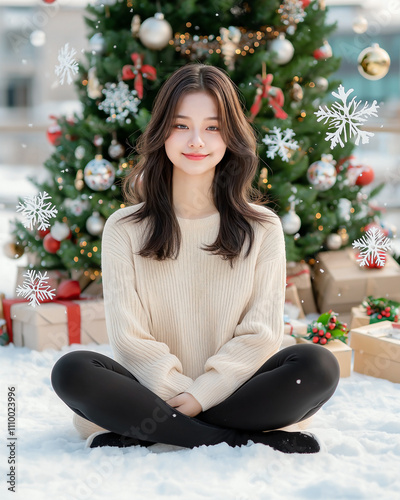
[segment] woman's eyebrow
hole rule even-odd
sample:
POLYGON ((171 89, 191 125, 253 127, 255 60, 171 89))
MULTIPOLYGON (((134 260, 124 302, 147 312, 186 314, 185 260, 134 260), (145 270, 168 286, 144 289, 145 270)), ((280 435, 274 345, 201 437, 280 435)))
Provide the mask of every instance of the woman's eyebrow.
MULTIPOLYGON (((174 118, 181 118, 188 119, 190 120, 191 118, 187 116, 181 115, 175 115, 174 118)), ((206 118, 204 119, 206 120, 218 120, 218 117, 208 117, 206 118)))

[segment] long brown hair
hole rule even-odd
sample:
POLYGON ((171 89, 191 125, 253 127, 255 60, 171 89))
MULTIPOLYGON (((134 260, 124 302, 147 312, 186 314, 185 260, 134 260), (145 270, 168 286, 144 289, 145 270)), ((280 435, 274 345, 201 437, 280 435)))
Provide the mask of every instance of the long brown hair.
POLYGON ((246 117, 238 89, 225 70, 210 65, 199 63, 189 63, 174 71, 160 88, 154 101, 151 118, 145 130, 136 142, 135 148, 139 156, 139 161, 126 176, 123 181, 122 190, 128 205, 144 202, 141 208, 119 220, 127 219, 139 222, 149 217, 149 226, 148 237, 138 255, 162 260, 172 257, 173 252, 177 249, 176 258, 179 253, 181 238, 180 227, 173 208, 172 185, 173 166, 166 153, 164 145, 172 130, 174 116, 180 99, 183 95, 200 91, 207 92, 217 103, 222 138, 227 146, 224 157, 216 166, 211 188, 214 203, 220 214, 220 224, 219 233, 214 243, 202 249, 221 256, 223 260, 229 259, 232 268, 232 261, 239 256, 247 234, 250 241, 245 258, 249 255, 254 239, 254 231, 246 218, 260 222, 268 222, 270 216, 250 207, 249 202, 259 205, 264 205, 262 193, 251 186, 256 173, 259 161, 256 134, 246 117))

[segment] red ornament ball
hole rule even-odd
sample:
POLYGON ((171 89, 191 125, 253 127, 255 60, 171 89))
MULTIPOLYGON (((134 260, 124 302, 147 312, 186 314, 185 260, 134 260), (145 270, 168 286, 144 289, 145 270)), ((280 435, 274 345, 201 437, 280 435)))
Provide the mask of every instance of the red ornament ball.
POLYGON ((311 0, 302 0, 302 3, 303 9, 307 8, 311 2, 311 0))
POLYGON ((57 123, 53 123, 55 124, 50 125, 47 130, 47 137, 50 143, 55 146, 59 145, 60 141, 61 140, 59 140, 62 135, 62 131, 60 125, 57 123))
POLYGON ((43 239, 46 235, 50 233, 50 229, 48 227, 47 229, 41 230, 38 229, 37 231, 37 235, 41 238, 43 239))
POLYGON ((43 246, 46 251, 50 253, 54 254, 60 249, 61 243, 61 242, 53 238, 50 233, 44 237, 43 242, 43 246))
POLYGON ((63 299, 70 300, 79 299, 81 291, 79 281, 75 280, 67 280, 61 282, 57 290, 57 299, 63 299))
POLYGON ((356 176, 357 174, 357 169, 358 171, 358 175, 356 179, 355 184, 359 186, 365 186, 373 182, 374 178, 375 178, 374 171, 371 166, 363 165, 357 166, 353 165, 349 165, 348 170, 349 171, 351 176, 351 170, 355 168, 356 169, 356 176))

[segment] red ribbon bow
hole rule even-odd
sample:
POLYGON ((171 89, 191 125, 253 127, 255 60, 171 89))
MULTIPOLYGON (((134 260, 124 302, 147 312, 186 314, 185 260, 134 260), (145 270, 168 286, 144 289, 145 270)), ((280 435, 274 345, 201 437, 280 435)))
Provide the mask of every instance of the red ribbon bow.
POLYGON ((256 87, 262 91, 258 90, 253 104, 250 109, 251 117, 250 122, 252 122, 261 109, 262 99, 267 97, 269 103, 273 109, 276 117, 282 119, 286 119, 288 115, 282 108, 284 101, 284 94, 280 88, 271 86, 273 78, 273 74, 266 74, 265 62, 263 62, 263 66, 262 75, 256 75, 261 82, 261 84, 256 84, 256 87))
POLYGON ((143 97, 143 76, 149 80, 156 80, 156 70, 153 66, 147 65, 143 65, 143 61, 144 57, 143 54, 136 53, 132 53, 131 58, 135 66, 129 65, 123 66, 122 71, 122 80, 134 79, 134 86, 139 98, 142 99, 143 97))

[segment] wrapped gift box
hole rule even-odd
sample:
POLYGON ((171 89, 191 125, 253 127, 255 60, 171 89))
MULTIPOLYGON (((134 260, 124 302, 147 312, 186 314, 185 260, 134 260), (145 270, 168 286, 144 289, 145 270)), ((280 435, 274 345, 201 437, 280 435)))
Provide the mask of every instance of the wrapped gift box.
MULTIPOLYGON (((331 351, 336 358, 339 364, 340 368, 340 377, 350 377, 351 373, 352 348, 348 345, 341 341, 337 339, 335 339, 320 347, 326 348, 331 351)), ((312 341, 307 340, 303 338, 297 338, 297 343, 312 343, 312 341)))
POLYGON ((342 250, 321 252, 316 255, 316 263, 313 269, 313 281, 317 304, 321 312, 332 309, 339 313, 350 313, 352 307, 359 306, 365 297, 370 295, 400 301, 400 266, 390 255, 386 255, 387 259, 385 266, 379 269, 370 269, 360 265, 356 258, 356 251, 352 248, 346 248, 342 250))
MULTIPOLYGON (((366 310, 362 305, 357 307, 353 307, 351 310, 351 317, 350 328, 351 330, 357 328, 365 326, 370 324, 370 321, 371 317, 367 315, 366 310)), ((400 320, 399 322, 395 322, 400 325, 400 320)))
MULTIPOLYGON (((71 339, 67 319, 66 305, 53 302, 43 303, 34 308, 25 301, 11 305, 10 313, 12 321, 13 342, 15 346, 25 346, 40 351, 48 348, 57 349, 70 344, 71 339)), ((74 338, 74 342, 85 344, 92 343, 101 344, 108 343, 104 311, 104 299, 91 299, 89 300, 71 300, 70 303, 78 304, 80 311, 80 330, 78 334, 78 338, 74 338)))
POLYGON ((354 351, 354 371, 378 378, 383 378, 393 382, 400 383, 400 324, 389 321, 383 321, 351 330, 350 335, 350 344, 354 351))
POLYGON ((303 336, 307 336, 307 324, 303 322, 293 319, 286 317, 285 316, 284 329, 284 334, 286 335, 290 335, 294 336, 296 335, 303 336))
POLYGON ((285 296, 285 314, 288 314, 291 318, 296 319, 301 319, 305 317, 301 302, 298 294, 296 285, 293 283, 288 283, 286 287, 285 296))
POLYGON ((300 262, 288 261, 286 265, 286 280, 288 285, 292 284, 296 285, 297 291, 302 307, 304 313, 308 314, 317 312, 311 281, 311 275, 310 266, 306 263, 300 262))

